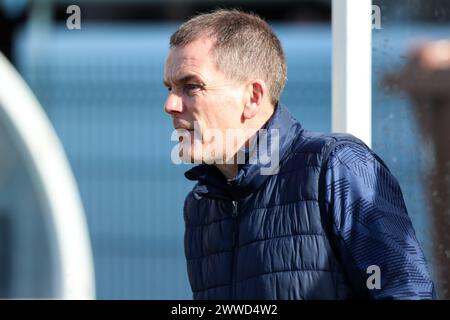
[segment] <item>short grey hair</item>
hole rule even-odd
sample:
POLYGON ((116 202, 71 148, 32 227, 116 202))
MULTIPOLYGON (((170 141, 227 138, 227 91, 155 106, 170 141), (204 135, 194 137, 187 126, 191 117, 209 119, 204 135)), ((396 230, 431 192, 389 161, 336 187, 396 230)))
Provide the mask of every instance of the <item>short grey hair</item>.
POLYGON ((287 67, 284 53, 279 40, 268 23, 253 13, 248 13, 235 9, 229 10, 219 9, 212 12, 198 15, 183 23, 170 39, 170 48, 177 47, 182 47, 204 36, 210 37, 215 40, 212 51, 217 66, 228 78, 240 81, 245 81, 254 77, 267 81, 271 103, 276 104, 281 96, 287 77, 287 67))

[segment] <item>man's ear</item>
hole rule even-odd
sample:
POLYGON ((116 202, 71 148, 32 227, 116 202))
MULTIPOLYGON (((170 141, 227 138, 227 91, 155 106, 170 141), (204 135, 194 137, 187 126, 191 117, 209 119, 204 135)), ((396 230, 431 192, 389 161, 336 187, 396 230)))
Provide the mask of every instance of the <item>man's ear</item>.
POLYGON ((247 94, 245 103, 244 108, 244 112, 243 114, 245 119, 250 119, 254 117, 258 112, 263 102, 263 99, 266 93, 266 83, 259 79, 255 79, 248 82, 247 88, 247 94))

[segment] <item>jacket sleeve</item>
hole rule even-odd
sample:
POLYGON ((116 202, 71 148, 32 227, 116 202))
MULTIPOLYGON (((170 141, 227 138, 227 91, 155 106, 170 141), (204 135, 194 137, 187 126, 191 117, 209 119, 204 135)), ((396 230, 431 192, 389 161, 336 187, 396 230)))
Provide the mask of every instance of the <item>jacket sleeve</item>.
POLYGON ((380 158, 365 146, 350 142, 337 145, 328 158, 325 177, 325 207, 332 231, 331 244, 343 267, 344 271, 358 298, 387 299, 435 299, 434 286, 430 276, 426 260, 417 239, 405 205, 399 184, 380 158))

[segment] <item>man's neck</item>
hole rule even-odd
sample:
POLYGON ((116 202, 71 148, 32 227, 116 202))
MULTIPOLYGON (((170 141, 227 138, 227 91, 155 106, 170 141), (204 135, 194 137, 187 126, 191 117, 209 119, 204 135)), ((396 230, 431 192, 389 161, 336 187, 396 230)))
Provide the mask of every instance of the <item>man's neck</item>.
MULTIPOLYGON (((227 179, 231 179, 235 177, 238 173, 238 165, 236 161, 234 163, 232 164, 215 164, 215 165, 222 173, 227 179)), ((260 119, 255 119, 257 124, 253 126, 255 127, 254 131, 256 132, 264 126, 266 122, 270 119, 274 112, 275 107, 274 106, 270 106, 262 109, 266 111, 258 118, 260 119)), ((244 142, 244 144, 248 144, 248 138, 246 138, 244 142)), ((235 159, 236 160, 236 154, 235 156, 234 155, 235 159)))

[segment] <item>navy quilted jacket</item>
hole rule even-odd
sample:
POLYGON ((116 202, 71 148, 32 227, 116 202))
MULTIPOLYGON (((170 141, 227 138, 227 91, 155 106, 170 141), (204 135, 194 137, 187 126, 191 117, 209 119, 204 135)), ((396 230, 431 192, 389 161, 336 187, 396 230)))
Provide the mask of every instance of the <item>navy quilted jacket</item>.
POLYGON ((434 288, 423 253, 416 238, 398 183, 380 158, 355 137, 342 134, 327 135, 305 131, 280 103, 266 126, 267 129, 279 129, 279 151, 280 165, 278 173, 271 175, 260 175, 260 164, 240 164, 238 176, 228 181, 215 166, 199 165, 184 173, 188 179, 198 181, 186 199, 184 208, 185 228, 185 249, 188 273, 194 299, 342 299, 357 298, 390 299, 434 299, 434 288), (373 271, 367 268, 373 265, 379 266, 380 288, 368 287, 367 282, 373 271))

